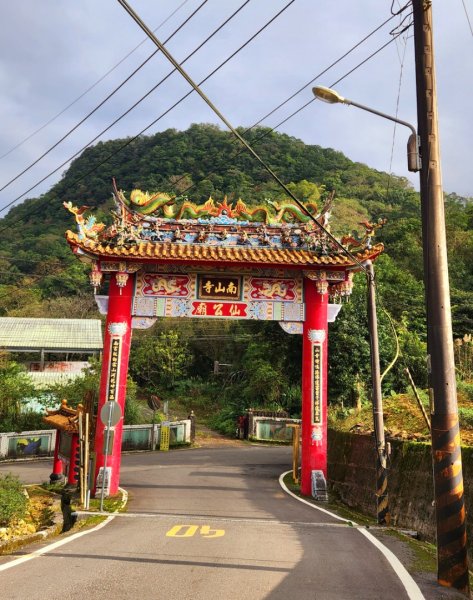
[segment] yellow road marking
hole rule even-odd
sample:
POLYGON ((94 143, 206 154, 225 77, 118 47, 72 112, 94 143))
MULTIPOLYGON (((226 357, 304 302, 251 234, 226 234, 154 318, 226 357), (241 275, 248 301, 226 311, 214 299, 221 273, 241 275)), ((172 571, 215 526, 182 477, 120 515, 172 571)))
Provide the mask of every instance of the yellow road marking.
MULTIPOLYGON (((188 538, 192 537, 196 534, 199 529, 199 525, 176 525, 166 532, 166 537, 173 537, 188 538)), ((225 530, 221 529, 211 529, 209 525, 204 525, 200 527, 200 535, 205 538, 214 538, 223 537, 225 534, 225 530)))

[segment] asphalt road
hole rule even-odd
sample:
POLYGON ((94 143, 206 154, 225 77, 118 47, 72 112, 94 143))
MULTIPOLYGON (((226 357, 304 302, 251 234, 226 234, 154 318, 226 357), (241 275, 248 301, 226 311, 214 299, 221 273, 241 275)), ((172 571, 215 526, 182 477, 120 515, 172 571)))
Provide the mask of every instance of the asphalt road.
MULTIPOLYGON (((48 544, 44 543, 19 550, 12 556, 0 558, 0 597, 5 600, 129 599, 210 600, 306 600, 402 600, 409 597, 400 579, 383 554, 358 530, 331 516, 303 504, 284 493, 278 482, 279 475, 290 468, 290 448, 246 446, 188 450, 165 453, 140 453, 123 456, 121 484, 129 493, 128 514, 115 519, 101 529, 76 538, 38 557, 3 571, 1 566, 48 544)), ((14 467, 23 480, 34 482, 47 480, 51 463, 40 461, 14 467)), ((10 469, 12 465, 1 465, 0 473, 10 469)))

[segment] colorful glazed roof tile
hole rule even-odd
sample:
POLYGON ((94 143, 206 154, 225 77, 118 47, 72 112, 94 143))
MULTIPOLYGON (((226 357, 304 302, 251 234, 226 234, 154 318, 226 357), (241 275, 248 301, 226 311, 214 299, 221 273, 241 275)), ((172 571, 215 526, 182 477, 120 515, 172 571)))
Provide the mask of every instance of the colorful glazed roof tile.
MULTIPOLYGON (((80 249, 85 254, 96 259, 136 259, 141 261, 152 260, 183 262, 195 261, 201 263, 209 262, 259 264, 293 267, 308 267, 312 266, 349 268, 355 266, 355 262, 346 254, 339 253, 321 254, 301 249, 235 247, 229 246, 215 246, 154 242, 141 242, 134 245, 116 246, 90 240, 80 240, 78 235, 68 231, 66 237, 67 241, 76 252, 80 249)), ((355 254, 355 258, 360 262, 377 257, 384 249, 383 244, 378 244, 355 254)))

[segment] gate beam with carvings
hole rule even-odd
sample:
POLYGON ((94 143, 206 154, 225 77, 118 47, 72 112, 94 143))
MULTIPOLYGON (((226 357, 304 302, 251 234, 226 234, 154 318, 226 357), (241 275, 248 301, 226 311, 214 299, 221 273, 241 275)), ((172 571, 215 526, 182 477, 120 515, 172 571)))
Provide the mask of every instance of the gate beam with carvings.
MULTIPOLYGON (((105 401, 114 399, 124 409, 131 329, 150 327, 158 317, 176 317, 275 320, 289 333, 303 333, 301 491, 310 496, 313 471, 323 478, 327 476, 327 351, 329 314, 335 313, 328 300, 337 301, 351 293, 353 274, 363 261, 375 259, 383 250, 382 244, 372 245, 373 232, 383 224, 363 223, 366 231, 360 238, 346 237, 340 240, 343 247, 335 243, 319 224, 327 227, 329 205, 318 209, 314 203, 306 203, 306 210, 316 218, 316 222, 291 201, 270 202, 265 206, 248 206, 240 199, 234 206, 226 201, 217 203, 211 198, 201 206, 160 193, 151 194, 134 189, 129 196, 114 186, 116 210, 112 212, 114 223, 107 227, 84 215, 84 209, 63 203, 75 216, 79 233, 67 232, 66 238, 74 253, 82 260, 91 264, 91 284, 98 289, 105 274, 110 277, 109 296, 97 296, 100 311, 108 315, 100 390, 99 410, 105 401)), ((109 494, 118 491, 122 420, 114 430, 112 455, 106 462, 111 468, 109 494)), ((98 422, 96 436, 97 474, 104 463, 103 448, 104 426, 98 422)))

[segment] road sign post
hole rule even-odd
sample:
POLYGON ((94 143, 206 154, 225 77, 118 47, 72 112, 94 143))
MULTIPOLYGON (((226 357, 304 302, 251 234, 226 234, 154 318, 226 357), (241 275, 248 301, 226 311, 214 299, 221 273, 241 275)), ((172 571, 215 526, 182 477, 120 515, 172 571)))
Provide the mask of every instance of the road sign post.
MULTIPOLYGON (((100 511, 103 511, 103 507, 105 488, 110 481, 111 473, 111 469, 109 476, 107 470, 107 459, 109 454, 110 442, 111 437, 113 434, 112 428, 119 422, 122 416, 120 405, 115 401, 106 401, 100 411, 100 420, 106 426, 106 431, 103 454, 104 454, 104 463, 102 471, 101 486, 101 490, 100 511)), ((97 486, 98 488, 99 475, 97 478, 97 486)))

